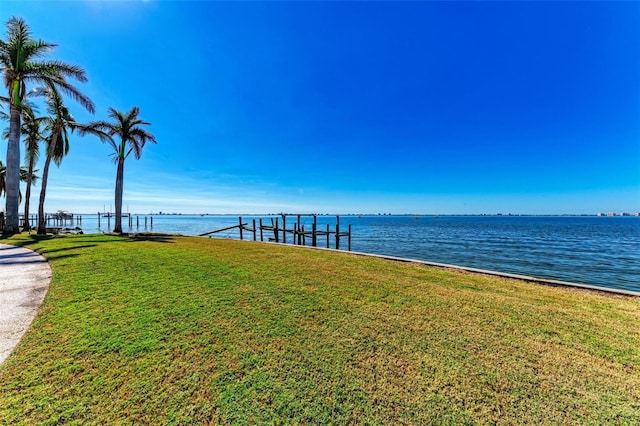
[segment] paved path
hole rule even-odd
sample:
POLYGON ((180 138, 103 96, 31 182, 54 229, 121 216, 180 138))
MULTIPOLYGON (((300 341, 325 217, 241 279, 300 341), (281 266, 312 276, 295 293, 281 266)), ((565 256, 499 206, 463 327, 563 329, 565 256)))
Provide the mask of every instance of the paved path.
POLYGON ((47 291, 52 276, 51 269, 45 258, 34 251, 25 248, 8 245, 0 244, 0 365, 8 357, 29 327, 47 291))

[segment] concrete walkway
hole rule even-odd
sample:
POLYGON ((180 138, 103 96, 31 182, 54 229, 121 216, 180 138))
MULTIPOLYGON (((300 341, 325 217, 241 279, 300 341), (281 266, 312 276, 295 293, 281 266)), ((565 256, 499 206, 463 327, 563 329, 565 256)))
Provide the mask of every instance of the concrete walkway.
POLYGON ((52 275, 51 269, 45 258, 32 250, 15 246, 0 244, 0 365, 4 362, 13 350, 30 326, 47 291, 52 275))

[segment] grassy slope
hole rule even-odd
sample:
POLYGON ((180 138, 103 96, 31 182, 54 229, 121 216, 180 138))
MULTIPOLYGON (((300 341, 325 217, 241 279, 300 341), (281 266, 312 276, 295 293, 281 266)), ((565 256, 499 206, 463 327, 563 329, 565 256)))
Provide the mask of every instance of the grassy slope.
POLYGON ((640 424, 640 300, 605 296, 583 291, 538 286, 521 282, 335 253, 255 243, 179 237, 132 239, 109 236, 72 236, 36 241, 23 237, 14 238, 45 254, 53 266, 54 278, 44 304, 29 333, 0 370, 0 424, 76 422, 86 423, 335 423, 398 424, 531 423, 640 424))

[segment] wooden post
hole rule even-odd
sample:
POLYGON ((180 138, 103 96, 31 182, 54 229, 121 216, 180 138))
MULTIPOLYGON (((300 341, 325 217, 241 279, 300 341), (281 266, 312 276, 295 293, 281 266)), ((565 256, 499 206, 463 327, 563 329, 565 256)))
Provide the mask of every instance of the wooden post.
POLYGON ((297 237, 298 233, 297 229, 297 225, 294 221, 293 228, 293 237, 292 244, 296 245, 297 243, 297 237))
POLYGON ((304 225, 302 225, 302 245, 306 246, 306 236, 305 229, 304 225))
POLYGON ((287 244, 286 243, 286 231, 287 233, 286 224, 286 215, 284 214, 282 215, 283 221, 283 239, 282 237, 283 243, 287 244))
POLYGON ((256 221, 257 220, 253 219, 253 241, 254 241, 258 240, 256 238, 256 221))
POLYGON ((243 240, 243 231, 242 218, 240 215, 239 220, 239 226, 240 236, 240 240, 243 240))
POLYGON ((340 241, 339 220, 339 216, 336 216, 336 250, 339 250, 340 245, 340 241))
POLYGON ((300 235, 301 229, 301 219, 300 215, 297 215, 297 223, 298 237, 297 244, 300 245, 301 243, 301 233, 300 235))
POLYGON ((153 228, 153 216, 150 216, 150 227, 153 228))
POLYGON ((348 227, 348 251, 351 251, 351 224, 349 224, 348 227))
POLYGON ((274 231, 276 243, 280 242, 279 241, 279 236, 278 223, 278 219, 276 216, 275 221, 275 226, 274 231))
POLYGON ((98 212, 98 228, 100 228, 100 212, 98 212))
POLYGON ((111 228, 110 223, 110 219, 111 215, 110 214, 107 216, 108 222, 108 230, 110 233, 111 228))
POLYGON ((326 248, 329 248, 330 246, 330 226, 328 223, 326 226, 326 248))
POLYGON ((312 246, 315 247, 317 246, 317 233, 316 235, 317 229, 317 219, 316 215, 313 216, 312 235, 312 246))
POLYGON ((136 216, 136 228, 139 228, 139 216, 140 215, 136 216))
POLYGON ((262 218, 259 219, 260 231, 260 241, 263 242, 263 227, 262 218))
POLYGON ((144 221, 145 230, 147 227, 147 220, 148 220, 147 216, 145 216, 144 221))

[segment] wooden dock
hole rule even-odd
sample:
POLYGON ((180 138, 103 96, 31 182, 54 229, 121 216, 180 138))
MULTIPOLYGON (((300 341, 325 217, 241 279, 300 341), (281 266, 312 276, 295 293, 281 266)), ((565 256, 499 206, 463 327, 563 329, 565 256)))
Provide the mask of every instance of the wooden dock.
POLYGON ((200 234, 197 236, 210 236, 222 232, 238 229, 240 240, 244 240, 248 231, 247 239, 255 241, 267 241, 279 243, 299 245, 309 245, 313 247, 317 247, 324 242, 328 249, 334 241, 334 248, 339 250, 341 246, 341 238, 347 240, 347 250, 351 252, 351 225, 349 224, 346 231, 340 231, 340 217, 336 215, 336 221, 333 229, 328 223, 324 229, 319 229, 316 214, 282 214, 277 217, 272 217, 265 223, 261 217, 258 221, 252 219, 251 224, 244 222, 241 215, 238 219, 238 224, 200 234), (303 217, 312 218, 311 230, 302 223, 303 217), (295 218, 291 226, 287 228, 287 218, 295 218))

